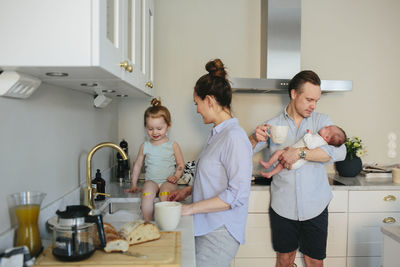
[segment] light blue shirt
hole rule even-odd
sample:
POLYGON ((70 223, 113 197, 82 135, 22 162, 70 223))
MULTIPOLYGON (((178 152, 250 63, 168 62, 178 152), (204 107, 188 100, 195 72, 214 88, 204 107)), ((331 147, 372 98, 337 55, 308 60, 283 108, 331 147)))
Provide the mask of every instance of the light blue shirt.
POLYGON ((224 225, 232 236, 240 243, 244 244, 245 228, 248 211, 248 200, 250 192, 252 171, 252 147, 246 133, 240 126, 236 117, 225 121, 214 127, 209 135, 207 143, 203 149, 198 159, 195 177, 193 187, 193 202, 209 199, 217 196, 223 201, 231 206, 231 209, 223 211, 198 214, 194 214, 194 232, 195 236, 199 236, 204 235, 224 225))
POLYGON ((176 162, 173 149, 173 141, 169 140, 168 142, 158 145, 154 145, 147 141, 144 144, 143 153, 145 156, 145 180, 149 180, 153 181, 157 183, 161 183, 165 182, 168 177, 174 175, 176 168, 176 162))
MULTIPOLYGON (((307 161, 303 166, 295 170, 290 170, 284 169, 273 177, 271 185, 271 206, 274 211, 281 216, 293 220, 297 220, 304 221, 316 217, 326 208, 333 196, 331 190, 328 180, 324 162, 307 161)), ((308 118, 303 118, 298 129, 295 122, 287 113, 285 107, 284 111, 274 118, 265 122, 271 125, 284 125, 289 126, 288 134, 284 143, 280 145, 274 143, 268 139, 267 157, 269 158, 276 150, 285 148, 294 144, 306 134, 308 128, 312 133, 316 133, 321 129, 326 126, 332 125, 332 122, 327 115, 315 112, 312 112, 308 118)), ((344 160, 346 153, 345 144, 338 147, 327 145, 318 147, 330 156, 329 163, 344 160)), ((267 142, 259 142, 254 149, 254 154, 267 146, 267 142)))

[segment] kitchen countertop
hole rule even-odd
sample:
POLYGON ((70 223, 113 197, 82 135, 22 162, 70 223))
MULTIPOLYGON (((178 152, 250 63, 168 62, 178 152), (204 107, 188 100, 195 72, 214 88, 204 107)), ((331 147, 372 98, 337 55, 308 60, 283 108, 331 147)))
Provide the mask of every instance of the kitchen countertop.
POLYGON ((390 237, 397 242, 399 242, 400 244, 400 226, 398 225, 385 225, 381 227, 381 231, 384 235, 385 234, 390 237))
MULTIPOLYGON (((182 216, 178 226, 175 231, 181 231, 181 267, 195 267, 195 248, 194 241, 193 220, 193 216, 182 216)), ((107 210, 108 206, 111 201, 115 203, 134 202, 140 202, 141 192, 131 193, 125 193, 124 190, 130 187, 130 183, 124 183, 112 182, 106 185, 106 193, 108 193, 112 196, 106 198, 106 200, 102 201, 96 201, 95 204, 97 210, 107 210)), ((185 203, 191 202, 191 198, 188 197, 184 202, 185 203)), ((138 184, 140 187, 141 185, 139 182, 138 184)))
MULTIPOLYGON (((347 191, 351 190, 356 191, 381 190, 400 190, 400 184, 392 183, 392 178, 377 178, 367 179, 363 176, 360 175, 355 177, 342 177, 338 175, 334 174, 328 174, 328 178, 331 185, 332 190, 339 191, 347 191)), ((270 185, 255 185, 253 184, 251 188, 252 191, 262 191, 269 190, 270 185)))

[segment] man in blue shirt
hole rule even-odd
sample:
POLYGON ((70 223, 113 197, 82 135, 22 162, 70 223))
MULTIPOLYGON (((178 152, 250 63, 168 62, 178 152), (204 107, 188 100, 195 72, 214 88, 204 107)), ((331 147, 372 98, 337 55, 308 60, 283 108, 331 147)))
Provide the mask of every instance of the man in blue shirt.
POLYGON ((290 101, 287 107, 277 116, 258 126, 253 134, 249 138, 255 153, 267 147, 269 156, 277 150, 282 148, 286 150, 279 159, 281 164, 286 168, 274 176, 271 185, 271 206, 269 211, 271 226, 273 248, 277 253, 277 266, 293 266, 297 248, 303 253, 306 266, 323 266, 323 260, 326 256, 326 246, 328 226, 328 214, 327 207, 332 197, 332 193, 328 181, 325 164, 343 160, 346 154, 346 149, 344 145, 337 147, 325 145, 312 150, 305 148, 291 148, 309 129, 314 134, 322 128, 333 124, 328 116, 314 111, 321 95, 320 80, 317 74, 312 71, 302 71, 293 77, 289 84, 289 91, 290 101), (289 127, 288 134, 284 143, 280 144, 273 143, 269 137, 268 130, 271 125, 285 125, 289 127), (300 168, 292 171, 290 166, 300 158, 306 159, 307 163, 300 168))

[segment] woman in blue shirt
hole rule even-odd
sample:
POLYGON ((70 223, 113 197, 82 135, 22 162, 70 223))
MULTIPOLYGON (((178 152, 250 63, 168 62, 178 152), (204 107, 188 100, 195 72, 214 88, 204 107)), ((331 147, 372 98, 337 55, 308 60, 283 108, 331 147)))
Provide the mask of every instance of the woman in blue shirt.
POLYGON ((182 215, 193 215, 196 253, 196 267, 207 266, 229 266, 235 256, 240 244, 244 243, 245 228, 248 210, 248 201, 250 190, 252 170, 252 147, 245 132, 240 126, 237 119, 232 117, 231 108, 232 90, 229 82, 226 78, 227 73, 221 60, 216 59, 205 64, 208 73, 199 78, 195 86, 193 95, 197 111, 202 117, 205 124, 214 124, 208 138, 207 142, 199 156, 193 185, 170 194, 169 200, 182 200, 192 192, 194 203, 182 206, 182 215))

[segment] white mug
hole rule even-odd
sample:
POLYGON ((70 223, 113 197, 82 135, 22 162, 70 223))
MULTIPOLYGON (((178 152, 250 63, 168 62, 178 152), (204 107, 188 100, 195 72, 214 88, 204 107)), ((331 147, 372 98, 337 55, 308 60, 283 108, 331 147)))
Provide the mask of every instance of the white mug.
POLYGON ((272 125, 270 128, 270 135, 272 142, 276 143, 277 144, 282 144, 285 142, 288 132, 288 126, 272 125))
POLYGON ((180 202, 168 201, 163 201, 165 202, 161 202, 155 203, 154 208, 154 217, 157 224, 160 229, 165 231, 169 231, 173 230, 178 226, 181 216, 181 208, 182 204, 180 202))

